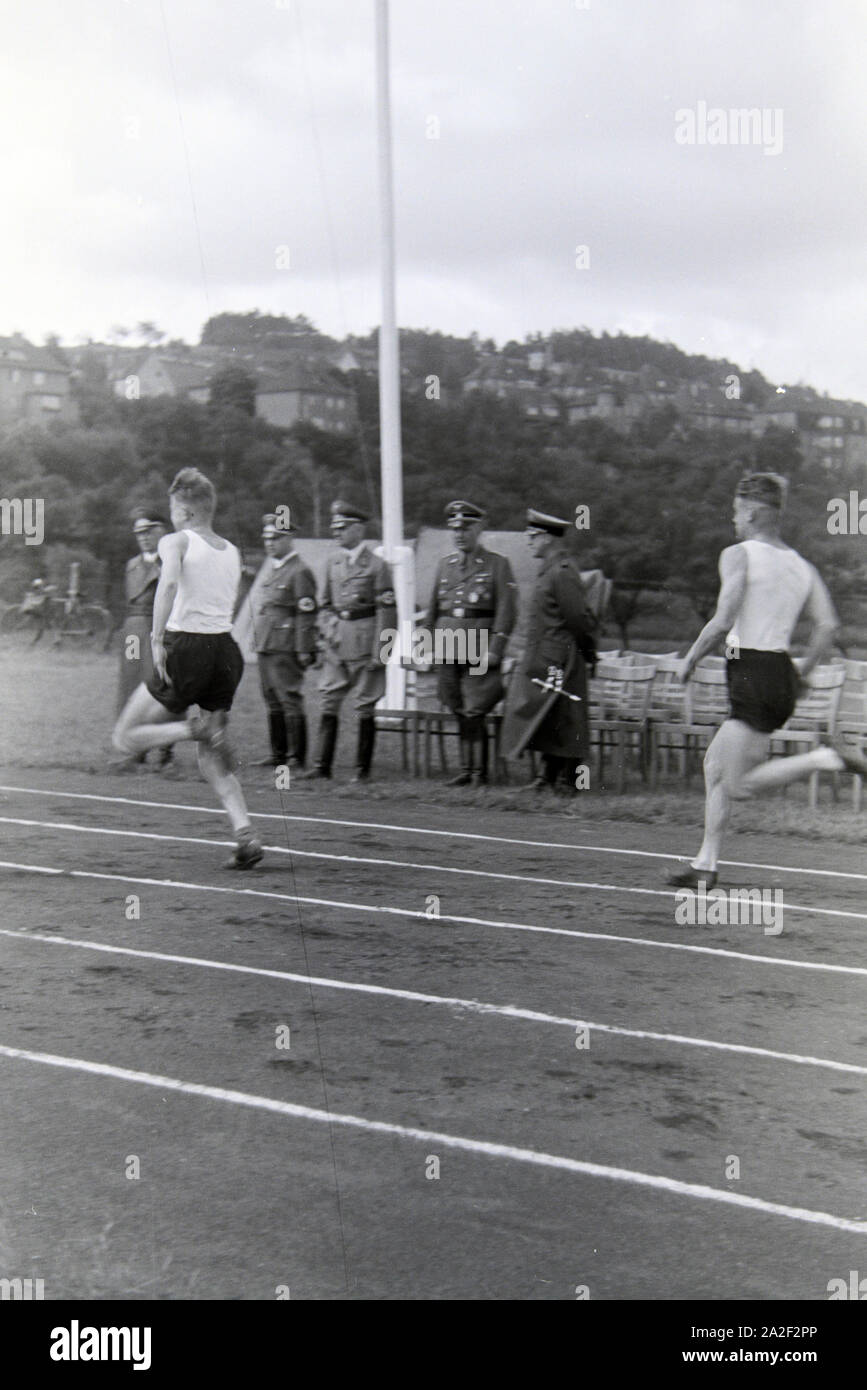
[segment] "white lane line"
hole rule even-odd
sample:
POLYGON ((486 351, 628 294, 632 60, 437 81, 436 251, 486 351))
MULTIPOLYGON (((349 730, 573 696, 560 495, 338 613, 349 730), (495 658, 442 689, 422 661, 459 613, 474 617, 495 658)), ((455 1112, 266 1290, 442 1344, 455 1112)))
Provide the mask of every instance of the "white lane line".
POLYGON ((723 1051, 867 1076, 867 1067, 835 1060, 689 1036, 635 1029, 555 1015, 511 1005, 500 1005, 458 997, 450 997, 360 982, 346 981, 239 964, 74 939, 42 933, 33 933, 0 928, 0 935, 24 942, 32 941, 165 963, 255 976, 301 984, 311 987, 387 997, 407 1002, 462 1009, 472 1013, 575 1029, 581 1028, 627 1038, 723 1051))
MULTIPOLYGON (((677 942, 665 942, 652 939, 537 925, 440 913, 437 922, 600 941, 703 954, 779 967, 786 967, 861 977, 867 976, 867 967, 811 962, 677 942)), ((342 910, 407 918, 424 921, 430 928, 431 920, 424 911, 286 894, 267 890, 245 889, 193 883, 184 881, 66 869, 9 861, 0 861, 0 869, 52 876, 134 884, 145 886, 258 898, 288 903, 294 907, 298 904, 338 908, 342 910)))
MULTIPOLYGON (((536 848, 606 854, 684 862, 690 856, 608 846, 532 840, 395 824, 340 819, 317 816, 251 812, 253 819, 298 822, 305 825, 330 825, 352 828, 392 831, 405 834, 427 835, 536 848)), ((16 792, 35 796, 60 797, 158 809, 192 811, 199 814, 224 815, 222 809, 194 804, 155 801, 0 784, 0 792, 16 792)), ((718 862, 726 867, 749 868, 804 875, 867 881, 867 874, 807 867, 787 866, 749 861, 723 861, 718 862)))
MULTIPOLYGON (((677 899, 677 890, 636 887, 614 884, 544 878, 533 875, 518 875, 432 864, 298 850, 284 846, 266 844, 265 849, 270 853, 379 867, 419 870, 432 874, 445 873, 541 885, 677 899)), ((40 821, 0 816, 0 822, 19 826, 176 843, 234 848, 235 841, 216 841, 199 837, 171 835, 154 832, 124 830, 101 826, 86 826, 70 823, 40 821)), ((867 921, 867 912, 860 913, 847 910, 823 908, 787 901, 784 909, 809 914, 867 921)))
POLYGON ((26 1050, 0 1045, 0 1056, 185 1094, 314 1122, 340 1126, 442 1146, 470 1153, 642 1186, 682 1196, 735 1206, 770 1215, 867 1236, 867 1222, 809 1209, 774 1203, 739 1193, 627 1169, 588 1162, 557 1155, 346 1114, 331 1112, 280 1100, 81 1059, 26 1050))

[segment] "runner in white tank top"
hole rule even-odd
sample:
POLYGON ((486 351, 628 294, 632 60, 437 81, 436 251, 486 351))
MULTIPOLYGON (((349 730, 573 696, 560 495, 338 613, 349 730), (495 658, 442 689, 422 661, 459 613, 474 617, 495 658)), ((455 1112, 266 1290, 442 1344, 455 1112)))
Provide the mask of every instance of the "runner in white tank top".
POLYGON ((728 647, 767 651, 788 651, 794 630, 812 588, 815 571, 795 550, 755 539, 741 541, 739 548, 746 557, 746 585, 742 601, 733 626, 725 639, 728 647))
POLYGON ((195 531, 186 528, 179 533, 188 539, 177 590, 165 630, 198 633, 225 633, 231 631, 234 607, 239 587, 241 572, 240 556, 236 547, 225 540, 223 549, 217 549, 195 531))
POLYGON ((176 533, 162 537, 159 550, 162 567, 153 610, 152 650, 155 676, 132 694, 114 730, 113 743, 127 754, 191 739, 196 741, 200 769, 218 796, 230 820, 237 839, 237 850, 225 867, 248 870, 263 858, 263 849, 252 833, 249 816, 226 736, 227 717, 244 670, 243 656, 230 634, 242 569, 238 549, 214 531, 211 523, 216 503, 214 486, 197 469, 183 469, 170 486, 171 519, 176 533), (202 712, 191 720, 182 717, 192 705, 202 712))
POLYGON ((867 769, 864 758, 837 740, 801 755, 767 761, 771 733, 791 717, 803 678, 828 654, 838 623, 828 591, 814 567, 781 540, 779 530, 787 483, 773 474, 754 474, 742 480, 736 491, 733 520, 739 543, 723 551, 720 560, 721 588, 716 611, 681 664, 680 679, 687 681, 698 661, 726 636, 731 715, 720 727, 707 750, 704 765, 706 790, 705 835, 698 854, 689 867, 669 877, 671 885, 694 890, 704 881, 707 890, 716 884, 718 859, 732 801, 803 778, 818 770, 867 769), (807 614, 813 628, 807 650, 795 668, 788 654, 793 633, 801 613, 807 614))

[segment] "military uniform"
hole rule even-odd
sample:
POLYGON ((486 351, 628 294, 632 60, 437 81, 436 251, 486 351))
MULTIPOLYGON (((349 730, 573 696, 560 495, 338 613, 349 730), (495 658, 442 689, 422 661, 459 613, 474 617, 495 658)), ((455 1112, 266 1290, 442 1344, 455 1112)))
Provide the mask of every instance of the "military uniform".
MULTIPOLYGON (((365 780, 369 775, 375 740, 374 707, 385 692, 385 668, 381 656, 383 630, 397 627, 397 608, 390 567, 362 543, 351 551, 341 546, 328 556, 324 585, 320 598, 320 624, 324 642, 323 674, 320 684, 322 695, 322 719, 315 775, 329 777, 337 738, 339 712, 347 693, 354 690, 354 703, 359 714, 357 776, 365 780)), ((331 532, 338 538, 346 527, 367 521, 367 515, 344 504, 337 504, 332 514, 331 532)))
POLYGON ((252 640, 257 653, 260 682, 268 713, 271 760, 276 766, 287 762, 303 766, 306 755, 307 734, 302 691, 305 667, 312 664, 316 648, 316 605, 314 576, 295 551, 279 559, 271 555, 266 558, 251 592, 252 640))
MULTIPOLYGON (((140 551, 126 563, 124 577, 126 607, 120 633, 117 711, 119 717, 137 687, 152 680, 155 675, 152 656, 151 641, 153 606, 160 575, 161 567, 157 551, 140 551)), ((170 522, 162 516, 138 517, 133 527, 136 538, 151 535, 152 543, 157 540, 153 533, 158 529, 165 533, 171 530, 170 522)), ((113 765, 114 772, 128 771, 145 764, 147 754, 139 753, 113 765)), ((168 775, 173 772, 173 754, 171 746, 160 750, 157 760, 158 767, 168 775)))
MULTIPOLYGON (((589 604, 577 558, 557 542, 541 562, 530 606, 527 647, 512 684, 503 729, 503 745, 507 758, 528 747, 543 754, 545 767, 544 780, 553 786, 561 775, 574 787, 574 768, 589 755, 587 668, 594 664, 596 619, 589 604), (547 682, 553 689, 543 690, 535 681, 547 682), (527 729, 535 722, 536 726, 527 740, 527 729)), ((530 511, 531 524, 553 536, 561 538, 570 523, 530 511)))
POLYGON ((150 639, 153 605, 160 574, 160 560, 146 561, 141 553, 126 563, 124 579, 126 608, 121 630, 119 681, 118 688, 118 714, 123 709, 134 690, 153 676, 150 639), (129 642, 130 637, 137 639, 135 643, 129 642))
MULTIPOLYGON (((477 770, 479 781, 487 780, 487 742, 484 717, 501 700, 504 689, 500 671, 503 655, 517 617, 517 588, 508 559, 477 544, 472 550, 452 552, 439 562, 424 625, 431 632, 436 662, 437 632, 469 635, 441 643, 441 651, 461 652, 481 659, 476 662, 445 659, 438 664, 438 697, 458 718, 461 743, 461 773, 454 783, 465 785, 477 770), (479 766, 474 768, 477 751, 479 766)), ((456 531, 482 523, 485 511, 471 503, 456 500, 446 507, 447 524, 456 531)))

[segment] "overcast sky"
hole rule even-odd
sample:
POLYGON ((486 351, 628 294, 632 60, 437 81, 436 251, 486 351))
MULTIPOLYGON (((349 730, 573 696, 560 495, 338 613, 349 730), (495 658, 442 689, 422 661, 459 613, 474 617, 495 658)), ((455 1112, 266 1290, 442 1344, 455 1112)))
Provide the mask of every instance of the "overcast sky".
MULTIPOLYGON (((558 327, 649 333, 693 351, 726 356, 777 381, 804 381, 833 394, 867 401, 867 355, 862 344, 867 307, 867 158, 864 81, 867 4, 859 0, 594 0, 391 0, 392 66, 400 324, 505 340, 558 327), (766 140, 750 144, 678 142, 684 112, 702 104, 725 111, 746 107, 767 111, 766 140), (578 246, 589 247, 589 267, 576 268, 578 246)), ((0 68, 3 286, 0 332, 104 338, 113 325, 153 320, 168 333, 194 342, 207 315, 228 309, 304 313, 333 335, 368 331, 380 317, 372 0, 4 0, 0 17, 0 68)))

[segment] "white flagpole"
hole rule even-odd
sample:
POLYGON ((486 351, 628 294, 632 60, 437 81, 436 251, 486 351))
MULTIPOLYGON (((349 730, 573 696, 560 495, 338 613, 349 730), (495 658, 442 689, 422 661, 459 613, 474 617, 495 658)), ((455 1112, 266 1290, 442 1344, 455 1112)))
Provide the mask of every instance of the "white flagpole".
MULTIPOLYGON (((414 606, 411 552, 403 543, 403 500, 401 446, 399 345, 396 317, 394 212, 389 71, 389 19, 388 0, 375 0, 376 34, 377 117, 380 212, 382 310, 379 338, 379 377, 381 476, 384 557, 393 567, 399 613, 398 632, 402 631, 402 620, 411 619, 414 606)), ((392 708, 403 708, 405 699, 405 671, 399 666, 399 643, 394 660, 388 666, 386 704, 392 708)))

